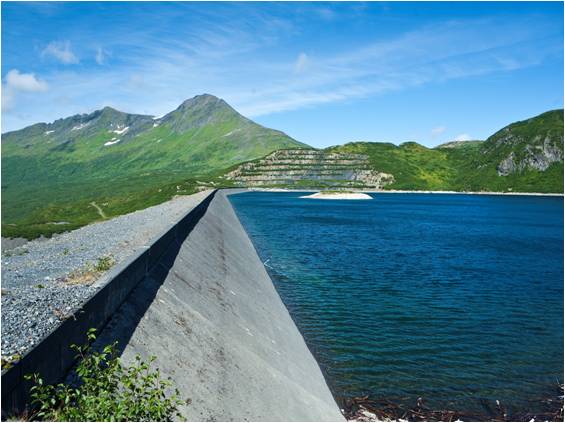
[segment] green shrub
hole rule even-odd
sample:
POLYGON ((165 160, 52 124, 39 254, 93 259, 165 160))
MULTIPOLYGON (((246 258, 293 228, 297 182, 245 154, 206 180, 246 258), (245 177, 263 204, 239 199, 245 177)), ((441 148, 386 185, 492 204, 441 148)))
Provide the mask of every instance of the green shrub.
POLYGON ((54 421, 168 421, 176 418, 183 419, 177 409, 182 403, 178 398, 180 394, 177 388, 171 396, 172 385, 170 379, 161 380, 159 370, 151 371, 151 363, 155 360, 154 356, 147 362, 142 361, 141 356, 136 356, 134 363, 128 367, 123 366, 117 356, 116 343, 107 346, 100 352, 92 351, 91 344, 96 338, 95 329, 89 329, 88 334, 88 343, 83 346, 70 346, 76 351, 79 362, 76 372, 80 380, 79 386, 73 386, 62 383, 57 385, 45 385, 39 374, 25 376, 36 384, 31 388, 33 413, 31 417, 35 420, 54 421))

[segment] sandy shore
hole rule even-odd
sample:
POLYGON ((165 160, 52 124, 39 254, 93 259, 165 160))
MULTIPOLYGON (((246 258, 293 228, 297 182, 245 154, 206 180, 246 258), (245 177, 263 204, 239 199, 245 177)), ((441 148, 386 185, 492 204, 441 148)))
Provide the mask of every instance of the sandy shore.
MULTIPOLYGON (((549 193, 527 192, 492 192, 482 191, 478 192, 470 191, 440 191, 408 190, 351 190, 357 193, 375 193, 408 194, 446 194, 469 195, 490 195, 513 196, 542 196, 563 197, 564 193, 549 193)), ((248 188, 249 191, 276 192, 309 192, 316 191, 313 189, 294 189, 272 188, 248 188)))
POLYGON ((316 192, 318 193, 299 197, 309 199, 334 200, 371 200, 372 198, 371 196, 361 192, 350 193, 346 192, 342 193, 336 192, 316 192))

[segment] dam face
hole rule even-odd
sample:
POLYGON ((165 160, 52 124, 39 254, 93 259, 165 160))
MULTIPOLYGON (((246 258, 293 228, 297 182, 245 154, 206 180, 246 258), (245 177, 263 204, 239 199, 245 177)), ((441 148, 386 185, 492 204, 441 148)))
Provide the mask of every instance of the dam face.
POLYGON ((101 346, 117 340, 125 364, 139 354, 146 359, 155 354, 157 358, 154 363, 164 377, 170 377, 181 392, 182 400, 190 399, 189 404, 181 407, 181 413, 187 420, 316 421, 344 421, 343 417, 328 388, 318 365, 306 345, 274 287, 250 240, 227 199, 225 191, 218 191, 207 210, 182 244, 172 244, 154 269, 133 291, 111 319, 96 341, 101 346))

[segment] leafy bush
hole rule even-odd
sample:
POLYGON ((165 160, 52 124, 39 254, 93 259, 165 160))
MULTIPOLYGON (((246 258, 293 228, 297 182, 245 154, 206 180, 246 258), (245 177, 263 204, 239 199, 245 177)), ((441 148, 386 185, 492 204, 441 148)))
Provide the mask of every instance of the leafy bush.
POLYGON ((177 418, 182 419, 177 407, 183 403, 179 399, 180 392, 176 388, 173 395, 168 395, 172 385, 170 379, 161 380, 159 370, 152 371, 150 367, 155 357, 144 363, 138 354, 130 367, 124 367, 117 356, 116 343, 107 346, 100 352, 92 351, 91 344, 96 338, 95 329, 89 329, 88 334, 88 343, 83 346, 70 346, 76 351, 79 362, 76 373, 80 380, 78 387, 62 383, 57 385, 46 385, 38 374, 25 376, 36 384, 31 388, 33 413, 31 419, 49 421, 165 421, 177 418))

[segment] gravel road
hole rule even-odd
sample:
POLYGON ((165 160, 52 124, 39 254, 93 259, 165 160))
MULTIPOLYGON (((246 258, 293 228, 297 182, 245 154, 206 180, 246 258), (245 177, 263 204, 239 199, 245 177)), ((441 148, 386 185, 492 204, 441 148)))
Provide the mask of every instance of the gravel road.
POLYGON ((2 251, 1 340, 1 357, 9 360, 16 354, 22 355, 81 306, 97 289, 90 285, 79 284, 70 285, 62 281, 70 274, 94 266, 101 257, 111 257, 115 264, 122 262, 149 242, 168 226, 179 219, 200 202, 210 191, 206 191, 188 196, 179 196, 165 203, 81 228, 74 231, 58 235, 48 240, 31 241, 13 248, 2 251))

